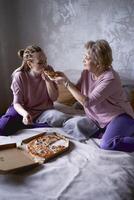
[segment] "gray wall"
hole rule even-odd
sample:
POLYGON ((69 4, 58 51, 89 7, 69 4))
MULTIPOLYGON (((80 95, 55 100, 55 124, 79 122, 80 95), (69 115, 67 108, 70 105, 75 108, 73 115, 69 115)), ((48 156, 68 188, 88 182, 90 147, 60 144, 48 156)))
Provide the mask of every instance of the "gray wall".
POLYGON ((9 89, 10 83, 10 76, 12 72, 14 66, 16 66, 17 62, 16 58, 16 53, 18 46, 18 27, 16 17, 17 19, 16 12, 16 6, 15 2, 17 2, 15 0, 13 5, 11 2, 12 1, 0 0, 0 111, 3 111, 8 104, 10 103, 11 99, 11 94, 9 89))
POLYGON ((113 67, 119 72, 121 76, 133 81, 134 79, 134 0, 0 0, 0 22, 1 26, 0 35, 0 65, 1 69, 0 78, 0 112, 4 111, 6 106, 10 103, 11 99, 10 86, 10 76, 13 70, 19 66, 20 62, 17 56, 17 50, 31 44, 38 44, 44 49, 48 57, 48 62, 58 70, 64 70, 71 79, 71 80, 76 81, 82 69, 82 60, 84 52, 84 43, 88 40, 107 39, 112 46, 114 58, 113 67))

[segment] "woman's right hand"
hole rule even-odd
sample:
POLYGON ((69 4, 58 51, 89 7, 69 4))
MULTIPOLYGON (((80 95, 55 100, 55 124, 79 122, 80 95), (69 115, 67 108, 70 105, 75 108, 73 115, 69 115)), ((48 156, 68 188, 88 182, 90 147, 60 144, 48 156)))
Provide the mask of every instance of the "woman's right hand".
POLYGON ((23 117, 23 120, 22 120, 25 125, 29 125, 33 123, 32 118, 32 117, 29 113, 25 113, 23 117))
POLYGON ((64 73, 62 72, 58 72, 59 74, 59 76, 55 77, 54 80, 57 84, 65 84, 66 81, 68 81, 68 79, 64 73))

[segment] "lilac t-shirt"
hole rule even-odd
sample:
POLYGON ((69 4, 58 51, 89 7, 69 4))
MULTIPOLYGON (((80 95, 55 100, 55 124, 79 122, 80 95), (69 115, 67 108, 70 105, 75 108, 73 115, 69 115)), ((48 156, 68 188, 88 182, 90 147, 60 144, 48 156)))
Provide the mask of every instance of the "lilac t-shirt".
POLYGON ((81 91, 83 95, 87 96, 87 99, 85 103, 84 108, 86 115, 94 121, 102 128, 103 128, 114 118, 119 115, 123 113, 127 113, 128 114, 134 118, 134 113, 130 104, 127 99, 122 87, 119 75, 113 69, 109 69, 111 70, 106 71, 98 77, 97 81, 93 78, 93 74, 87 70, 83 71, 80 79, 78 82, 77 86, 81 91))
POLYGON ((34 118, 39 115, 45 110, 53 107, 53 103, 49 96, 46 85, 45 80, 42 79, 41 75, 35 76, 34 77, 28 72, 23 71, 19 71, 15 73, 15 74, 12 81, 11 88, 13 92, 13 103, 19 103, 28 111, 29 111, 33 118, 34 118))

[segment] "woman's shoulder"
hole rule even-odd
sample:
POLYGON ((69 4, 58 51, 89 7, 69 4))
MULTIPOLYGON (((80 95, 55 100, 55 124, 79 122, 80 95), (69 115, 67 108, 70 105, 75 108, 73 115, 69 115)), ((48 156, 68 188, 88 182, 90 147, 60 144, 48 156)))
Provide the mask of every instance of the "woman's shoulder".
POLYGON ((26 72, 22 71, 18 70, 20 71, 14 71, 12 75, 12 79, 17 81, 23 79, 25 75, 25 73, 26 72))
POLYGON ((119 74, 112 68, 106 71, 102 74, 101 78, 106 80, 119 79, 120 79, 119 76, 119 74))

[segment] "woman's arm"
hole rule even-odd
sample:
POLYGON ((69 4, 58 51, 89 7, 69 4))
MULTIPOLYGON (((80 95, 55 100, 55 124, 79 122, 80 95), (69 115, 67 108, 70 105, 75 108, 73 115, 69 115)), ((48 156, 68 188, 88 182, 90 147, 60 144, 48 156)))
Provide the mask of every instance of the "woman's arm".
POLYGON ((58 92, 58 88, 55 82, 49 79, 45 73, 42 73, 42 77, 44 81, 45 80, 48 93, 49 96, 52 101, 56 101, 58 97, 59 93, 58 92))
POLYGON ((52 101, 56 101, 58 97, 58 93, 59 95, 58 90, 58 89, 56 85, 53 81, 47 80, 46 81, 46 85, 49 96, 52 101))
POLYGON ((100 103, 106 99, 110 96, 114 94, 113 93, 117 92, 118 88, 118 84, 117 82, 112 75, 108 75, 108 77, 103 78, 103 79, 94 89, 90 94, 90 96, 86 96, 81 93, 77 87, 78 86, 74 86, 67 77, 63 74, 62 73, 62 77, 57 78, 56 81, 59 84, 65 84, 65 87, 69 90, 76 100, 82 104, 82 106, 87 107, 91 107, 96 105, 100 103))
POLYGON ((31 124, 32 122, 32 117, 27 110, 25 110, 23 106, 24 102, 24 93, 23 89, 24 91, 23 84, 24 80, 23 79, 23 72, 20 71, 15 73, 12 81, 11 88, 13 92, 13 104, 14 108, 18 113, 19 114, 23 117, 23 120, 22 120, 25 125, 31 124))
POLYGON ((14 107, 17 112, 23 117, 23 120, 22 120, 25 125, 31 124, 32 122, 32 118, 30 114, 24 109, 22 105, 18 103, 14 103, 14 107))
POLYGON ((76 100, 77 100, 83 107, 87 98, 85 95, 81 94, 81 92, 77 89, 78 88, 74 86, 73 83, 71 83, 68 79, 65 83, 65 87, 69 90, 76 100))
POLYGON ((77 86, 76 86, 66 77, 64 73, 61 72, 61 76, 57 77, 56 77, 54 81, 58 84, 64 84, 65 86, 71 93, 78 102, 79 102, 83 107, 87 98, 85 95, 81 94, 81 93, 77 86))
POLYGON ((27 112, 20 103, 14 103, 14 107, 17 112, 22 116, 24 116, 28 113, 27 112))

